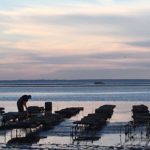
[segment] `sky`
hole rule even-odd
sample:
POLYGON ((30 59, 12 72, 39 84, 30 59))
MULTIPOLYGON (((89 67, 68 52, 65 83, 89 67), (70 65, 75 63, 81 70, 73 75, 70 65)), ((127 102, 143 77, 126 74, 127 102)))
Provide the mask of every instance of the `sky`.
POLYGON ((0 0, 0 80, 37 79, 150 79, 150 8, 150 0, 0 0))

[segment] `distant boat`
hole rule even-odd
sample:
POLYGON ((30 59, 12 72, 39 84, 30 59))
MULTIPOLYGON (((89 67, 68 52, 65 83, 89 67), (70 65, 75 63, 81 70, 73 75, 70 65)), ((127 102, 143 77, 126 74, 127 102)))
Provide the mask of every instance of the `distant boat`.
POLYGON ((101 85, 106 84, 104 82, 100 81, 96 81, 93 83, 97 85, 101 85))

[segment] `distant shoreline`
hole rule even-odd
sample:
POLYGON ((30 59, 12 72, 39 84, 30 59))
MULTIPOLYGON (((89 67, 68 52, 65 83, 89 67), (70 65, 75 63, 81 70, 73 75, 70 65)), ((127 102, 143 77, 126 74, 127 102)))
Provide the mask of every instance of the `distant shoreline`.
POLYGON ((119 80, 122 81, 120 80, 128 81, 132 81, 130 80, 136 81, 140 81, 138 80, 144 81, 149 80, 150 82, 150 78, 148 79, 149 78, 145 78, 147 79, 137 78, 138 79, 134 78, 133 79, 131 78, 126 79, 128 78, 118 78, 114 79, 116 78, 108 79, 103 78, 105 79, 98 78, 100 79, 96 78, 94 79, 90 78, 88 79, 0 79, 0 81, 85 81, 89 80, 93 81, 91 80, 96 81, 98 80, 99 81, 111 80, 109 81, 116 81, 114 80, 119 81, 119 80))

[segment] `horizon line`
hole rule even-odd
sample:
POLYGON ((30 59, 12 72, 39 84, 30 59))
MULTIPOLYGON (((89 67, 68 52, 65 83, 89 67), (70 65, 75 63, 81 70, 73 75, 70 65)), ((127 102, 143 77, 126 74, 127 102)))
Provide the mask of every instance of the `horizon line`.
POLYGON ((82 79, 0 79, 0 81, 36 81, 40 80, 43 81, 41 80, 45 81, 43 80, 47 81, 58 80, 58 81, 63 80, 68 80, 68 81, 72 80, 76 81, 74 80, 150 80, 150 78, 145 78, 147 79, 143 78, 109 78, 101 79, 95 78, 97 79, 92 78, 88 78, 84 79, 80 78, 82 79))

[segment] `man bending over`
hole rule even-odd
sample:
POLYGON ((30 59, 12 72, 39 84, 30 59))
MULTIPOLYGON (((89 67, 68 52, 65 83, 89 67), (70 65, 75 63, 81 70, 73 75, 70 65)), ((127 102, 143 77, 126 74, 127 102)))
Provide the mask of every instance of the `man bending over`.
POLYGON ((23 112, 24 110, 24 106, 27 111, 27 107, 26 103, 27 103, 30 98, 31 100, 31 95, 24 95, 22 96, 18 99, 17 104, 18 112, 23 112))

